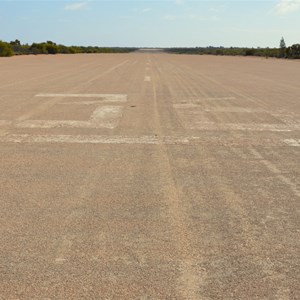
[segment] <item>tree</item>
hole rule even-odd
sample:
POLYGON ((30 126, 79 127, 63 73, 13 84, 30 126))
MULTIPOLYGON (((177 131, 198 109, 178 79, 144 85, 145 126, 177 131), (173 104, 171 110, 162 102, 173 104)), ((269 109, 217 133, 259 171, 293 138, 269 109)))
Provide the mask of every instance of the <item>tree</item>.
POLYGON ((11 41, 10 44, 12 45, 21 46, 21 44, 20 40, 16 39, 15 41, 11 41))
POLYGON ((283 57, 285 56, 286 44, 283 37, 282 37, 280 41, 279 57, 283 57))
POLYGON ((282 37, 280 41, 280 46, 281 50, 282 48, 286 48, 286 44, 284 38, 282 37))

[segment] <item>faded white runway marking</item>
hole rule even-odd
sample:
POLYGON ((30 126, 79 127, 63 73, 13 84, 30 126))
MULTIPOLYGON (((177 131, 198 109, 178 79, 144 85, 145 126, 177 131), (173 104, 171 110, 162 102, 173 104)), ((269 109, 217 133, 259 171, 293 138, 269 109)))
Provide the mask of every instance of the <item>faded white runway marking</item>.
POLYGON ((90 121, 94 123, 100 122, 101 123, 106 120, 114 119, 117 118, 121 117, 121 115, 123 107, 119 106, 101 106, 97 108, 96 108, 92 115, 91 116, 90 121))
POLYGON ((115 100, 98 100, 100 101, 94 100, 96 101, 79 101, 65 102, 61 102, 57 104, 64 105, 71 105, 69 104, 76 105, 91 105, 107 103, 111 103, 115 102, 122 103, 128 101, 126 100, 127 101, 115 100))
POLYGON ((149 76, 145 76, 144 81, 146 82, 150 82, 151 81, 151 77, 149 76))
POLYGON ((300 191, 298 190, 298 186, 281 172, 276 166, 275 164, 268 160, 263 157, 257 150, 253 149, 250 150, 255 158, 261 161, 270 172, 274 174, 274 176, 275 176, 285 184, 288 185, 293 192, 296 196, 300 197, 300 191))
POLYGON ((237 98, 233 96, 229 96, 227 97, 211 97, 201 98, 204 100, 234 100, 237 98))
POLYGON ((289 125, 281 124, 251 124, 237 123, 239 124, 233 123, 223 123, 219 124, 212 122, 201 122, 203 121, 197 122, 198 121, 194 122, 186 122, 185 127, 188 129, 204 130, 219 131, 239 130, 242 131, 260 131, 283 132, 288 132, 300 130, 300 124, 289 125))
POLYGON ((300 139, 296 140, 298 139, 285 139, 284 141, 287 145, 295 147, 300 147, 300 139))
POLYGON ((198 106, 204 104, 199 102, 203 101, 207 101, 230 100, 234 100, 237 98, 232 96, 228 96, 226 97, 202 97, 191 99, 183 99, 182 98, 181 103, 175 103, 172 105, 176 108, 196 107, 200 107, 198 106))
POLYGON ((194 101, 191 102, 197 101, 206 100, 212 100, 210 101, 219 100, 234 100, 237 98, 233 96, 227 96, 225 97, 201 97, 194 99, 189 99, 194 101))
POLYGON ((62 98, 103 98, 103 100, 109 101, 115 101, 126 102, 127 100, 127 95, 125 94, 56 94, 46 93, 43 93, 35 95, 35 97, 49 97, 53 98, 57 97, 62 98))
POLYGON ((220 112, 239 113, 244 113, 242 112, 251 113, 270 113, 272 112, 262 109, 257 109, 238 107, 221 107, 223 108, 217 107, 203 108, 202 109, 201 104, 187 103, 181 103, 177 104, 174 104, 173 107, 177 109, 181 109, 196 108, 199 110, 197 111, 206 112, 220 112))
POLYGON ((207 108, 203 109, 203 111, 208 112, 219 112, 240 113, 270 113, 270 111, 267 111, 263 109, 253 109, 249 108, 235 107, 226 107, 222 108, 207 108))
POLYGON ((217 137, 177 136, 156 136, 152 135, 136 136, 119 136, 115 135, 111 136, 103 135, 68 135, 60 134, 56 135, 50 134, 43 134, 37 135, 33 134, 9 134, 8 132, 0 133, 0 143, 55 143, 94 144, 131 144, 154 145, 220 145, 223 147, 241 146, 246 147, 255 146, 274 147, 287 145, 281 138, 276 138, 268 141, 268 145, 266 146, 264 140, 258 140, 255 138, 239 138, 217 137))
POLYGON ((99 106, 93 113, 88 121, 66 120, 27 120, 16 124, 15 126, 18 128, 58 128, 62 127, 73 128, 106 128, 111 129, 115 128, 118 124, 122 114, 123 107, 119 106, 99 106))
MULTIPOLYGON (((9 121, 0 120, 0 126, 13 124, 14 127, 19 128, 57 128, 61 127, 74 128, 107 128, 111 129, 117 126, 122 115, 123 106, 99 106, 101 104, 109 102, 119 102, 123 103, 127 101, 127 94, 53 94, 49 93, 45 94, 43 93, 41 94, 37 94, 36 97, 68 98, 97 98, 100 100, 85 101, 82 99, 79 101, 57 103, 55 104, 74 105, 93 105, 98 104, 98 106, 94 111, 91 116, 89 120, 85 121, 71 120, 28 120, 28 116, 25 121, 24 118, 13 121, 9 121)), ((57 100, 52 100, 57 102, 57 100)))
POLYGON ((199 110, 200 106, 198 104, 190 103, 181 103, 177 104, 173 104, 173 107, 177 109, 193 108, 198 108, 199 110))
POLYGON ((57 257, 55 258, 55 262, 59 264, 62 264, 67 261, 67 255, 71 248, 73 243, 72 244, 72 240, 67 237, 64 237, 59 248, 57 252, 57 257))
POLYGON ((192 137, 180 137, 164 136, 160 137, 154 136, 111 136, 89 135, 42 135, 20 134, 10 134, 12 135, 0 136, 0 142, 5 143, 64 143, 87 144, 137 144, 156 145, 165 144, 169 145, 184 144, 188 144, 196 138, 192 137))

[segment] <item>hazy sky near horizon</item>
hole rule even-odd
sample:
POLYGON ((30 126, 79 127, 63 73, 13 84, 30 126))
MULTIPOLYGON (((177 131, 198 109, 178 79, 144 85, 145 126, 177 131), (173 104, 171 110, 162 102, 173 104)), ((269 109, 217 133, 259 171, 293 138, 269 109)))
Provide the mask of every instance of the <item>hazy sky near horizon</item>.
POLYGON ((50 40, 67 45, 129 46, 142 47, 165 47, 224 46, 277 47, 282 36, 284 37, 287 45, 300 43, 300 0, 289 0, 247 1, 243 0, 225 1, 178 0, 134 1, 121 0, 75 1, 41 0, 29 1, 0 0, 0 40, 9 41, 17 39, 24 43, 40 42, 50 40))

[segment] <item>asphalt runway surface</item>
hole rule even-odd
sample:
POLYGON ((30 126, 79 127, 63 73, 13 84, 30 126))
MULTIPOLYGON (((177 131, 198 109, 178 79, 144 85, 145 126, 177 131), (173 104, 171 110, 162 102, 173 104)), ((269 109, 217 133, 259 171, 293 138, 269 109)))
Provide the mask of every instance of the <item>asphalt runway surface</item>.
POLYGON ((257 58, 173 55, 155 53, 25 56, 0 59, 0 294, 0 299, 300 299, 300 156, 300 65, 299 61, 257 58))

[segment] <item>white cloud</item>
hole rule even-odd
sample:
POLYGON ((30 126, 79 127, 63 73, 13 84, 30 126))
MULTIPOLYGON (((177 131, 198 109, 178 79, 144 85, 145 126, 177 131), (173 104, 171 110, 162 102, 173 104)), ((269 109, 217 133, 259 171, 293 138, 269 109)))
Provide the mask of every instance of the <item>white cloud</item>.
POLYGON ((280 15, 284 15, 290 13, 300 10, 300 0, 280 0, 276 5, 274 9, 275 13, 280 15))
POLYGON ((144 13, 152 11, 151 10, 151 8, 146 8, 141 11, 144 13))
POLYGON ((177 19, 177 16, 173 15, 165 15, 163 18, 164 20, 173 21, 177 19))
POLYGON ((68 4, 63 8, 66 10, 80 10, 85 8, 87 4, 87 2, 77 2, 69 4, 68 4))

